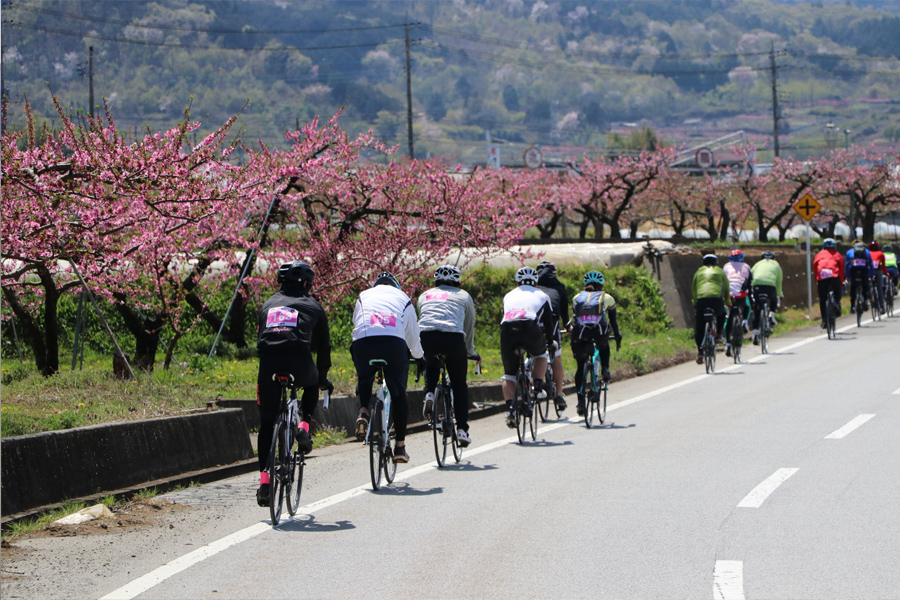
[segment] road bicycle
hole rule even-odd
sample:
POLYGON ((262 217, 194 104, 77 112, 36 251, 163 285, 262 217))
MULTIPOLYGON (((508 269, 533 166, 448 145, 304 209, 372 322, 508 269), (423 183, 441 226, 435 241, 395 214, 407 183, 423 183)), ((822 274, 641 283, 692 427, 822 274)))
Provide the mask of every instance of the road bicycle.
POLYGON ((767 294, 761 293, 758 295, 759 317, 759 343, 762 354, 768 354, 768 340, 771 334, 771 317, 769 309, 769 300, 767 294))
POLYGON ((856 315, 857 326, 861 328, 862 316, 864 312, 864 286, 861 278, 855 278, 854 282, 855 292, 853 300, 853 304, 856 315))
POLYGON ((828 339, 836 339, 836 319, 839 309, 833 290, 828 292, 828 296, 826 300, 826 327, 828 339))
POLYGON ((446 462, 448 445, 451 449, 455 462, 460 462, 462 455, 462 448, 459 443, 454 408, 454 402, 451 388, 445 365, 446 355, 440 354, 436 356, 439 363, 439 375, 438 382, 435 388, 429 425, 432 430, 436 460, 439 467, 443 467, 446 462))
POLYGON ((376 367, 376 387, 369 413, 370 417, 365 437, 363 442, 369 449, 370 477, 374 492, 380 489, 383 475, 388 484, 393 482, 396 472, 396 464, 393 460, 393 453, 390 441, 392 436, 391 401, 391 396, 384 377, 384 371, 387 361, 380 359, 373 359, 368 363, 376 367))
POLYGON ((704 336, 701 343, 701 352, 703 356, 705 365, 706 373, 710 374, 715 372, 716 354, 716 346, 715 339, 717 334, 716 327, 716 315, 714 309, 706 309, 704 313, 704 336))
POLYGON ((741 351, 744 333, 743 310, 744 298, 733 298, 728 319, 728 339, 732 356, 735 364, 741 363, 741 351))
POLYGON ((275 423, 272 441, 267 460, 267 470, 270 482, 269 508, 273 527, 278 525, 282 511, 282 506, 286 498, 288 512, 292 516, 296 513, 300 499, 305 461, 305 454, 298 448, 291 451, 300 422, 300 414, 297 396, 297 388, 292 374, 281 372, 273 374, 273 380, 281 385, 281 408, 275 423))
POLYGON ((880 309, 878 299, 878 290, 879 286, 875 275, 870 278, 870 304, 873 322, 881 319, 880 309))
POLYGON ((521 445, 525 442, 527 430, 530 430, 532 441, 536 441, 537 421, 539 417, 538 412, 538 402, 532 401, 532 381, 530 373, 526 368, 526 349, 522 346, 517 346, 514 350, 514 354, 519 357, 519 364, 516 377, 516 391, 512 407, 517 433, 518 440, 521 445))
POLYGON ((893 317, 894 309, 894 296, 895 298, 893 282, 888 277, 884 277, 885 287, 884 293, 886 313, 888 317, 893 317))
POLYGON ((608 382, 600 377, 599 370, 601 365, 599 351, 595 346, 594 351, 589 357, 584 366, 582 384, 579 392, 585 401, 584 414, 585 425, 589 429, 592 425, 595 410, 600 424, 605 423, 607 400, 608 382))

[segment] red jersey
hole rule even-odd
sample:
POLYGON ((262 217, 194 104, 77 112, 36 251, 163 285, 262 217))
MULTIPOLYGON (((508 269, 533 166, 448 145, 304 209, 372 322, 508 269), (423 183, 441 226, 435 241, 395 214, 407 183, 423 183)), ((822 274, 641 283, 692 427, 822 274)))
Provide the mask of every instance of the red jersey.
POLYGON ((845 280, 844 263, 844 259, 842 255, 834 249, 824 249, 817 253, 813 261, 813 268, 817 281, 835 277, 839 277, 842 284, 845 280))
POLYGON ((879 250, 870 250, 870 255, 876 270, 880 270, 886 274, 887 274, 887 269, 885 264, 885 260, 884 253, 879 250))

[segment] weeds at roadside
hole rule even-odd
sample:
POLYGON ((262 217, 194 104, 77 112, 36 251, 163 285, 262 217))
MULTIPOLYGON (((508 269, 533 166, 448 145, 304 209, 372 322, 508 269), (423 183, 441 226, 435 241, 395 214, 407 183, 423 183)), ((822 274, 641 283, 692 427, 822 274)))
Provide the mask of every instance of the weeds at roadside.
POLYGON ((347 436, 346 431, 342 428, 337 428, 327 425, 322 425, 317 427, 316 432, 313 437, 313 448, 316 449, 331 445, 343 443, 347 436))

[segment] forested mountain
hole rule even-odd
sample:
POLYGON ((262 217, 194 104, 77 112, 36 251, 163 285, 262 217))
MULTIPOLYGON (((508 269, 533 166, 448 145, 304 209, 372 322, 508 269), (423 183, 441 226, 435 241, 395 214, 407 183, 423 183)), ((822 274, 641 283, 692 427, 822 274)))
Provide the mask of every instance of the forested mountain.
POLYGON ((67 108, 86 110, 89 103, 89 47, 93 47, 93 81, 96 105, 106 99, 120 128, 130 132, 171 127, 189 104, 192 116, 203 122, 202 136, 239 111, 245 141, 281 145, 285 130, 345 107, 340 123, 352 133, 369 129, 406 152, 406 32, 410 36, 415 155, 455 155, 465 162, 484 162, 486 132, 507 143, 501 150, 504 163, 521 162, 522 150, 532 144, 542 145, 546 157, 602 153, 659 141, 687 147, 743 129, 752 141, 773 146, 773 72, 779 106, 782 153, 804 156, 849 143, 886 145, 900 140, 900 19, 896 2, 815 3, 721 0, 574 1, 520 0, 455 0, 451 2, 225 0, 94 1, 21 0, 3 3, 3 85, 11 104, 7 126, 22 126, 25 97, 52 124, 51 90, 67 108))

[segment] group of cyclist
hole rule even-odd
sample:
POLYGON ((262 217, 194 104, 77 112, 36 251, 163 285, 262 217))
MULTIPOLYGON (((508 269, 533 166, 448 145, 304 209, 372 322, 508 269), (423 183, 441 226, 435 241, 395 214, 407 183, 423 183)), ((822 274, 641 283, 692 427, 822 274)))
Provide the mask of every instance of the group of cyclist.
MULTIPOLYGON (((369 288, 359 294, 354 308, 351 353, 357 376, 358 415, 355 434, 360 440, 366 435, 376 368, 369 362, 376 358, 386 362, 382 372, 392 399, 395 442, 393 462, 408 463, 405 439, 409 412, 406 391, 411 357, 425 375, 424 417, 430 418, 442 358, 450 379, 460 446, 469 446, 467 360, 481 361, 474 347, 475 306, 472 298, 461 286, 461 271, 453 265, 443 265, 434 272, 434 286, 418 296, 418 313, 393 273, 381 272, 369 288)), ((564 374, 561 360, 552 360, 555 389, 547 390, 544 382, 550 355, 561 357, 562 328, 572 331, 571 346, 578 365, 575 378, 579 390, 584 364, 597 347, 600 355, 602 379, 609 381, 610 334, 620 348, 622 337, 617 326, 615 300, 603 290, 605 280, 603 274, 593 270, 583 276, 584 289, 574 298, 572 321, 568 322, 568 293, 557 277, 555 264, 544 261, 535 268, 524 267, 515 272, 516 287, 504 296, 500 335, 500 352, 504 370, 501 385, 507 409, 507 424, 515 428, 512 409, 518 360, 516 350, 521 347, 534 359, 532 372, 535 397, 541 399, 552 393, 559 412, 567 407, 561 391, 564 374)), ((258 448, 269 448, 280 405, 280 384, 273 380, 274 373, 290 373, 302 393, 300 420, 297 438, 300 451, 311 452, 310 424, 320 390, 334 390, 327 373, 331 366, 331 344, 326 312, 311 294, 315 274, 310 266, 301 260, 282 264, 277 273, 281 289, 265 302, 258 316, 258 347, 260 359, 257 388, 260 423, 258 448)), ((260 506, 268 506, 271 486, 266 468, 267 453, 259 452, 260 483, 256 500, 260 506)), ((583 414, 585 398, 578 394, 578 415, 583 414)))
MULTIPOLYGON (((697 363, 702 364, 704 359, 701 347, 704 335, 704 315, 708 309, 715 313, 717 324, 716 344, 725 341, 723 333, 729 330, 727 303, 742 308, 744 331, 753 330, 753 345, 759 345, 759 324, 761 318, 768 318, 774 326, 774 313, 783 297, 783 272, 772 251, 763 251, 761 260, 750 267, 744 262, 744 253, 738 248, 729 253, 729 262, 722 269, 718 265, 718 258, 713 254, 703 255, 703 264, 694 275, 692 286, 692 300, 696 309, 695 340, 698 350, 697 363), (770 315, 762 315, 763 307, 762 298, 768 299, 770 315), (748 323, 747 315, 752 315, 748 323)), ((827 238, 813 260, 813 269, 816 279, 822 320, 821 327, 826 328, 826 304, 829 293, 834 293, 840 315, 840 301, 845 283, 850 280, 850 298, 854 299, 857 286, 863 286, 864 310, 869 310, 867 298, 873 298, 880 313, 885 314, 884 292, 888 284, 893 285, 895 292, 898 284, 898 258, 889 244, 882 249, 876 240, 867 245, 860 240, 855 240, 845 256, 837 251, 835 239, 827 238), (874 294, 870 294, 870 281, 874 282, 874 294)), ((731 347, 729 339, 725 345, 727 356, 731 356, 731 347)), ((857 307, 851 305, 851 313, 857 307)))
MULTIPOLYGON (((725 342, 724 333, 732 325, 726 321, 730 312, 726 310, 726 302, 739 306, 744 317, 743 322, 745 330, 752 328, 754 346, 759 344, 760 318, 767 318, 774 326, 774 312, 777 308, 779 299, 783 299, 783 271, 771 251, 764 251, 760 260, 750 267, 744 261, 744 253, 736 248, 729 253, 729 262, 724 268, 718 267, 718 257, 714 254, 705 254, 702 259, 703 263, 694 276, 692 283, 692 299, 696 312, 694 337, 698 352, 696 363, 703 364, 702 344, 704 336, 704 313, 710 309, 716 314, 716 344, 725 342), (769 315, 763 315, 763 297, 769 300, 769 315), (748 323, 747 315, 751 315, 748 323)), ((731 345, 729 339, 725 344, 727 356, 731 356, 731 345)))

